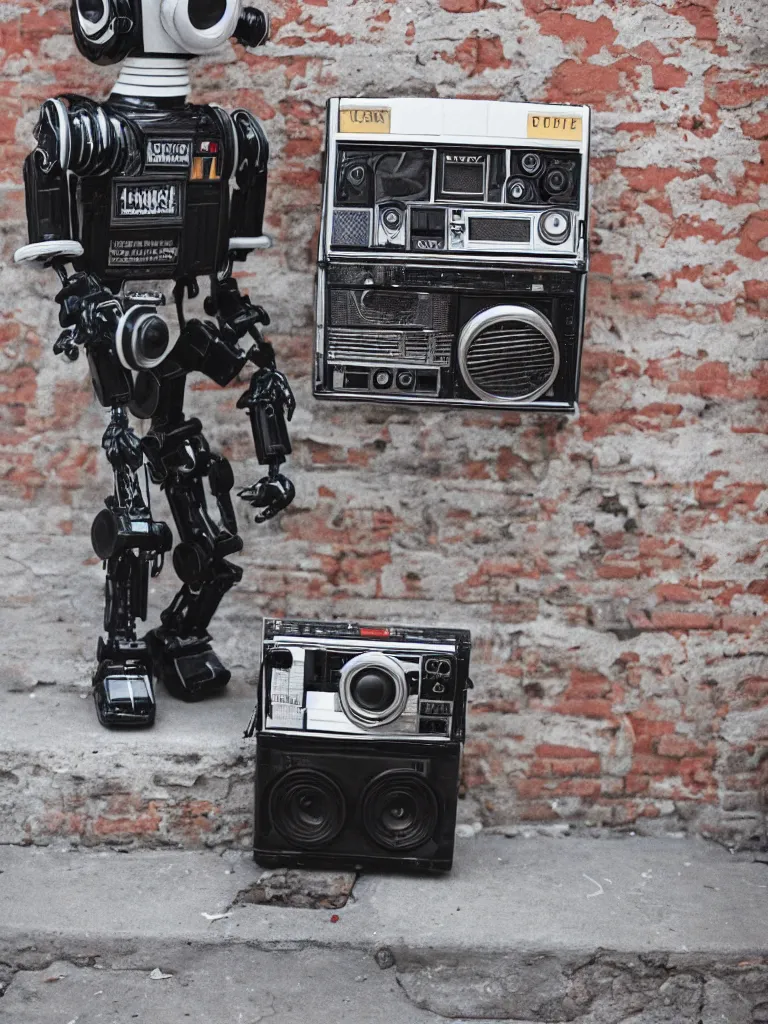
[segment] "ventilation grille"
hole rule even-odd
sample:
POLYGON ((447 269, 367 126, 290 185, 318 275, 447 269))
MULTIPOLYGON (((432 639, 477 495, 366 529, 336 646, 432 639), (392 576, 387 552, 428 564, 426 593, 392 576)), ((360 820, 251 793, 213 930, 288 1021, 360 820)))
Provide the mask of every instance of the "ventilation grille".
POLYGON ((510 318, 481 329, 469 343, 465 350, 464 367, 470 386, 500 399, 523 401, 538 397, 550 387, 558 368, 559 358, 556 346, 536 327, 523 321, 510 318))
POLYGON ((481 162, 474 164, 450 163, 446 161, 443 170, 443 192, 458 195, 484 195, 484 188, 485 164, 481 162))
POLYGON ((339 247, 368 247, 370 240, 371 210, 335 210, 333 214, 331 245, 339 247))
POLYGON ((450 297, 446 295, 388 290, 347 290, 333 289, 330 293, 329 311, 331 325, 341 327, 364 326, 416 326, 439 332, 447 332, 449 327, 450 297))
POLYGON ((530 241, 530 223, 529 219, 491 218, 470 217, 468 221, 470 241, 505 242, 511 242, 524 243, 530 241))
POLYGON ((406 363, 448 367, 453 336, 432 331, 358 330, 337 327, 328 329, 328 361, 333 364, 360 363, 386 364, 390 363, 399 364, 406 363))

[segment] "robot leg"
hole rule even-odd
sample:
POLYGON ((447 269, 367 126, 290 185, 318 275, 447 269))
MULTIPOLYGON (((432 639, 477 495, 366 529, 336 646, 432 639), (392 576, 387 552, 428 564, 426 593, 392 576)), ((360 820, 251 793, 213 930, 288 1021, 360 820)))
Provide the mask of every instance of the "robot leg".
POLYGON ((173 553, 174 568, 183 585, 161 616, 162 626, 146 634, 155 672, 172 695, 189 702, 201 700, 224 689, 232 675, 211 648, 208 626, 222 598, 242 578, 242 569, 225 558, 241 550, 242 542, 236 531, 236 522, 230 494, 233 484, 232 472, 227 459, 211 453, 197 419, 182 420, 172 429, 150 434, 144 441, 153 467, 163 466, 165 491, 173 514, 180 541, 173 553), (218 507, 218 522, 209 514, 204 483, 205 476, 218 507))
POLYGON ((104 627, 107 637, 99 639, 97 651, 98 665, 93 678, 93 692, 99 721, 106 726, 151 726, 155 717, 155 703, 152 685, 151 658, 145 642, 136 638, 135 619, 146 619, 149 577, 161 571, 164 553, 172 546, 171 532, 165 523, 154 521, 136 477, 143 461, 139 439, 130 428, 124 408, 116 406, 102 443, 113 469, 115 486, 92 525, 91 538, 94 551, 105 562, 106 571, 104 627))

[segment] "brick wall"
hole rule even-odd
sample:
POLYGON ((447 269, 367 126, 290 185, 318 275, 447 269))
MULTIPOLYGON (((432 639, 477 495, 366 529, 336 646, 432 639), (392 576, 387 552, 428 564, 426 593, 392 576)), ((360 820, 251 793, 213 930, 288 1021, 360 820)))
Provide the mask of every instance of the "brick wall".
MULTIPOLYGON (((224 602, 216 635, 221 654, 252 679, 262 613, 469 625, 477 639, 463 816, 490 825, 561 820, 649 829, 697 828, 715 835, 760 836, 760 761, 768 743, 766 528, 766 344, 760 321, 767 305, 765 183, 765 26, 761 0, 281 0, 273 5, 273 43, 256 55, 231 49, 194 67, 194 96, 251 108, 264 120, 274 150, 268 220, 277 247, 251 259, 245 283, 273 314, 275 344, 300 400, 294 423, 296 503, 279 521, 258 529, 243 516, 245 582, 224 602), (319 405, 310 398, 310 332, 324 98, 330 94, 408 94, 586 102, 595 106, 591 285, 580 419, 319 405)), ((77 55, 68 32, 66 3, 15 0, 0 11, 2 314, 0 325, 0 421, 6 678, 42 678, 85 687, 100 616, 101 573, 89 551, 88 528, 110 481, 99 450, 103 416, 90 396, 84 366, 59 364, 49 349, 56 335, 53 275, 8 265, 25 232, 20 172, 39 102, 59 89, 105 96, 115 69, 91 67, 77 55)), ((196 384, 189 409, 204 418, 212 442, 234 459, 240 484, 258 477, 245 419, 233 410, 237 391, 196 384)), ((152 592, 154 615, 175 589, 170 569, 152 592)))

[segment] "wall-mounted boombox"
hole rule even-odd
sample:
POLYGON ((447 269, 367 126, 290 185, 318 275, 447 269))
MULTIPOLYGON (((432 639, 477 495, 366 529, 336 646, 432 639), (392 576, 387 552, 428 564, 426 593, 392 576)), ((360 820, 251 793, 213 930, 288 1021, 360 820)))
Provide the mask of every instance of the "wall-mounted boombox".
POLYGON ((407 627, 366 627, 353 624, 267 619, 264 623, 262 667, 255 726, 258 730, 254 857, 262 866, 289 865, 355 869, 364 867, 448 870, 452 863, 462 742, 464 737, 471 639, 467 630, 407 627))
POLYGON ((577 400, 587 271, 589 107, 476 100, 394 98, 386 99, 333 99, 328 105, 322 228, 320 234, 314 393, 319 398, 411 402, 464 406, 493 405, 504 408, 573 411, 577 400))

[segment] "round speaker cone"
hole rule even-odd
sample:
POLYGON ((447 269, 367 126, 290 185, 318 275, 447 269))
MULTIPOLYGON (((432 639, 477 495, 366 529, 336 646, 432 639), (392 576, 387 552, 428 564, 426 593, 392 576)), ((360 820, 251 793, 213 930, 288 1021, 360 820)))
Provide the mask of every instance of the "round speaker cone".
POLYGON ((418 773, 405 770, 392 770, 379 775, 370 782, 363 793, 361 804, 363 827, 371 840, 384 849, 400 851, 415 849, 431 839, 437 827, 439 818, 437 798, 429 785, 418 773))
POLYGON ((316 848, 329 844, 342 830, 346 816, 346 806, 342 791, 333 779, 321 772, 310 769, 292 769, 276 780, 269 795, 269 815, 274 828, 288 844, 303 848, 316 848))
POLYGON ((354 676, 350 683, 350 697, 360 707, 373 711, 384 711, 391 706, 396 697, 396 684, 391 675, 385 671, 377 668, 372 668, 363 671, 354 676))
POLYGON ((509 305, 492 307, 478 313, 464 325, 459 338, 458 355, 462 376, 468 388, 482 400, 494 402, 514 402, 533 401, 549 389, 557 376, 560 364, 559 346, 551 324, 545 316, 530 307, 509 305))

